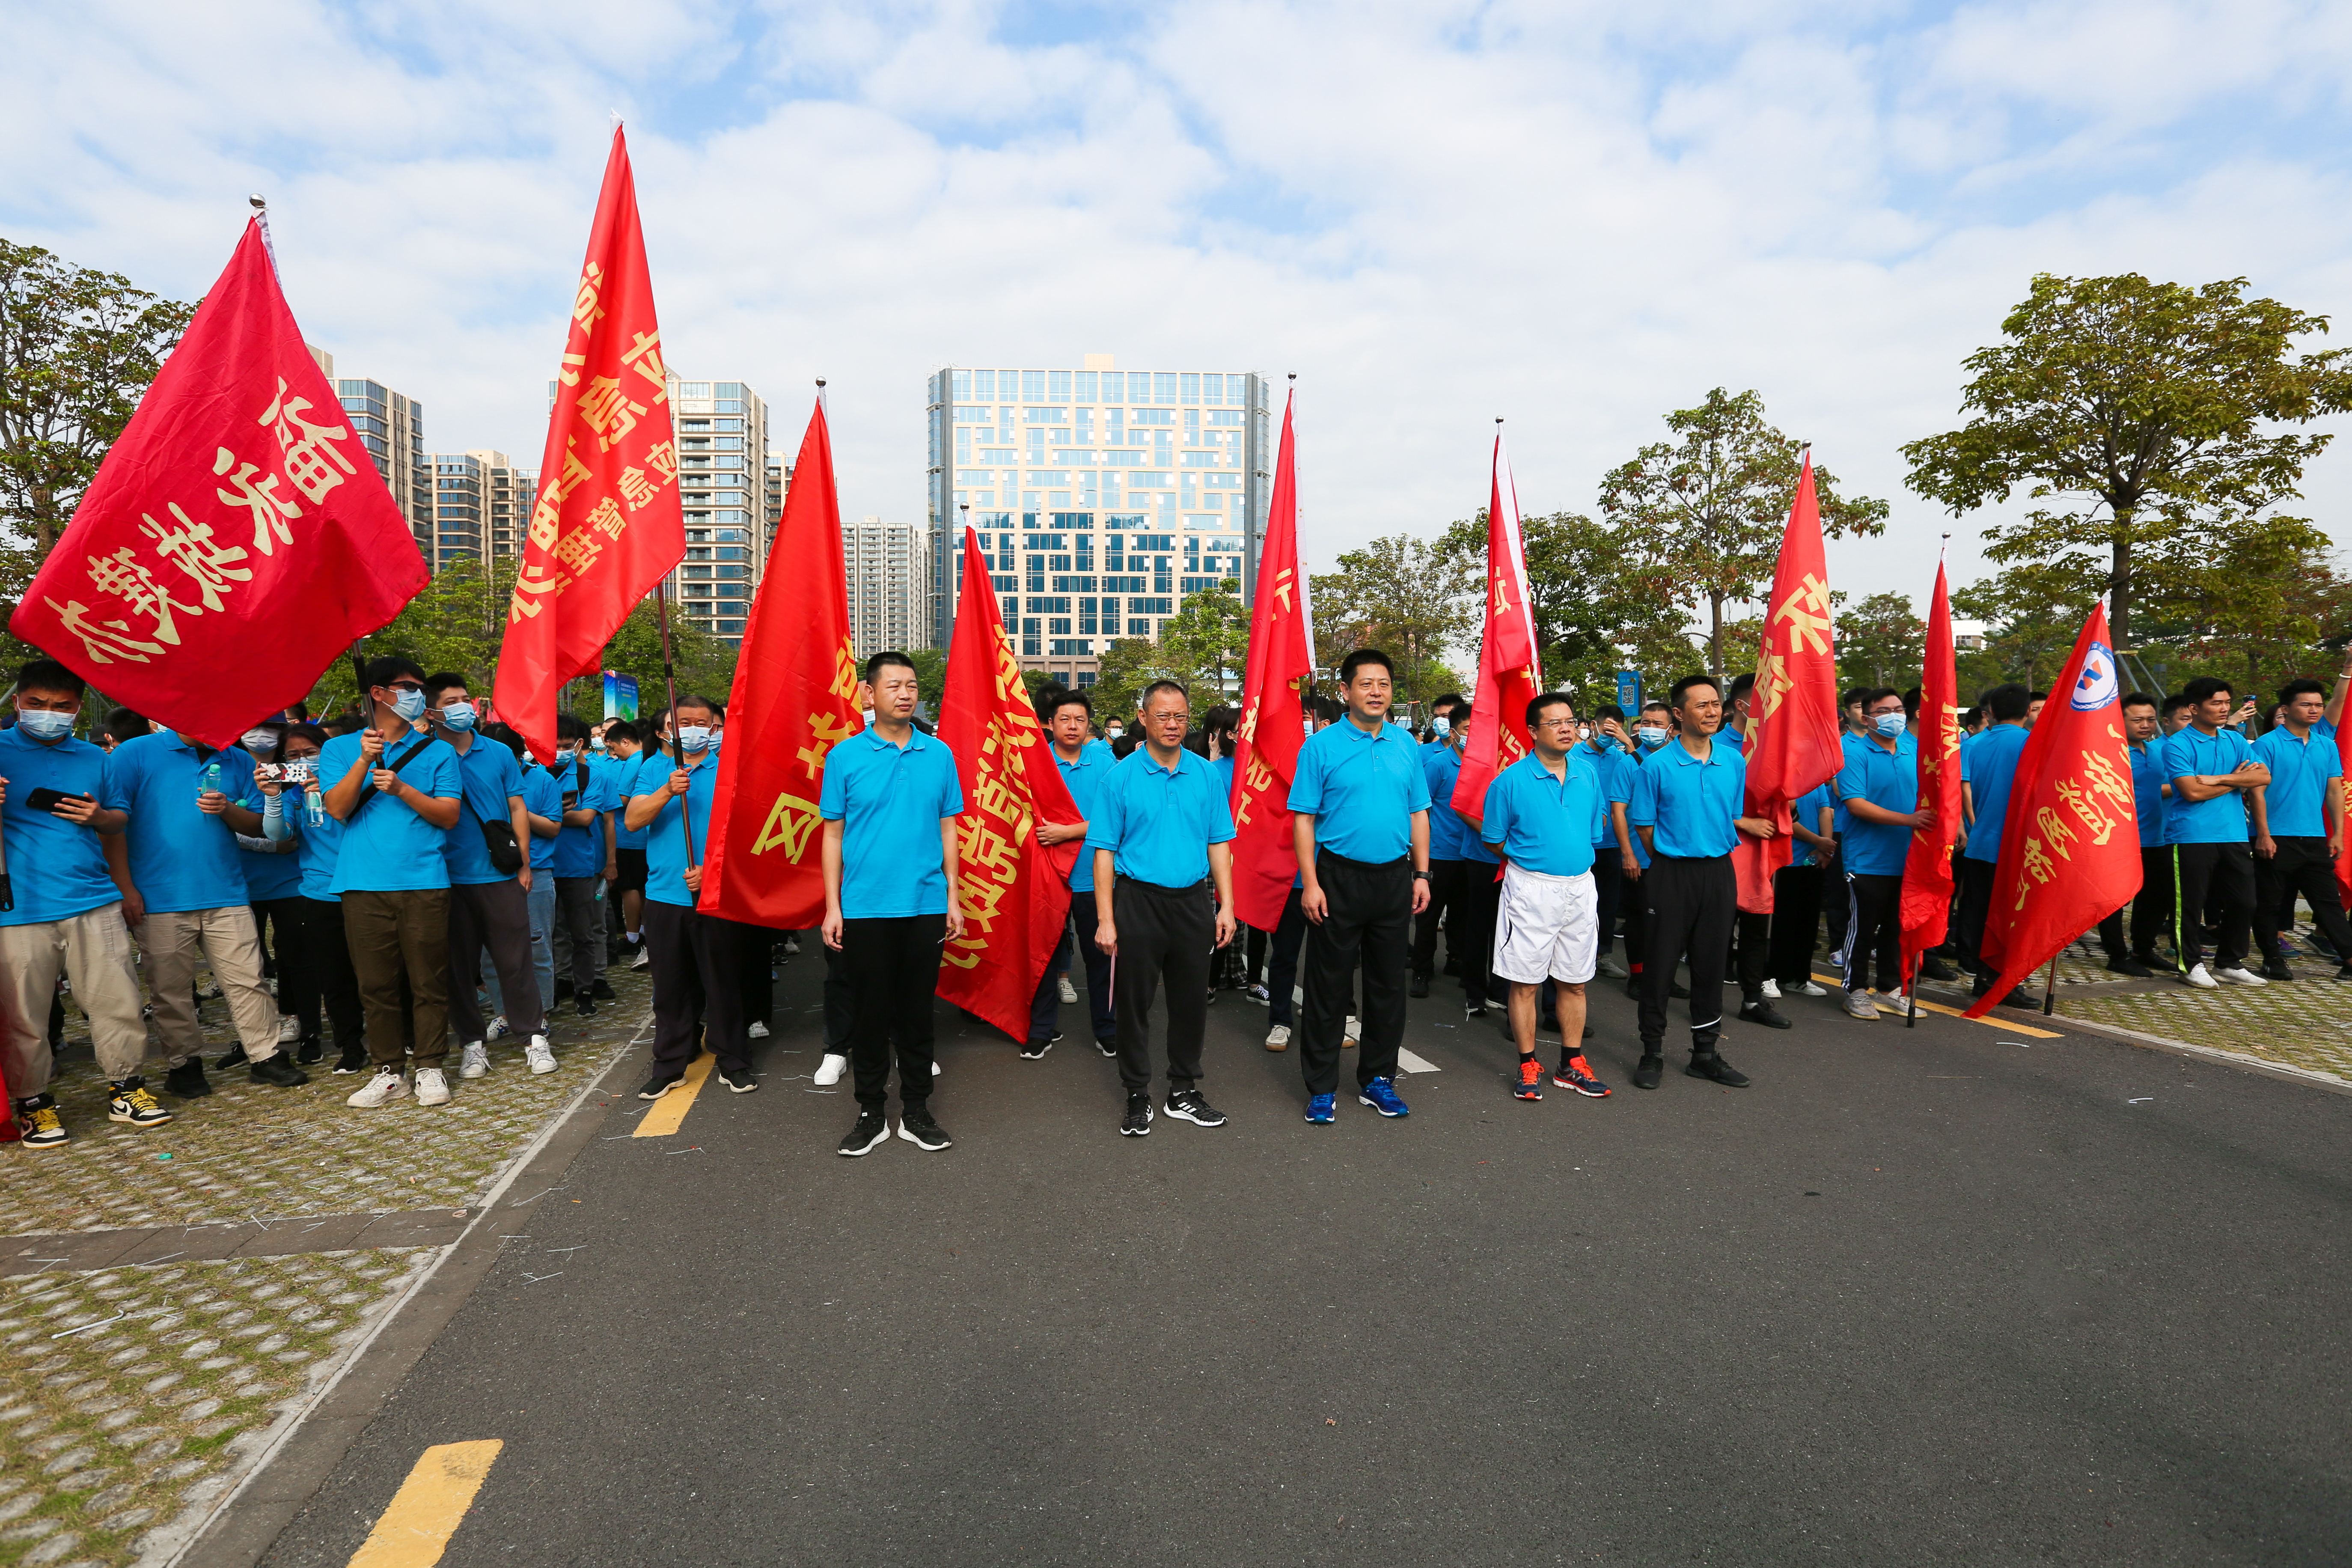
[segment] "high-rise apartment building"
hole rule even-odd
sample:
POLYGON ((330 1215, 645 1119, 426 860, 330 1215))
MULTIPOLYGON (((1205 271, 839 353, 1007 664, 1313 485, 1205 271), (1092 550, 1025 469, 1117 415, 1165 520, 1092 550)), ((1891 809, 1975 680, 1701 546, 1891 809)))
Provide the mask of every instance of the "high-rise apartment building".
POLYGON ((333 385, 342 407, 385 481, 401 513, 408 519, 416 545, 429 565, 438 563, 434 474, 424 447, 421 404, 372 380, 336 377, 332 354, 313 346, 310 351, 333 385))
POLYGON ((517 554, 535 490, 535 473, 516 468, 505 453, 488 448, 458 453, 434 454, 429 460, 433 474, 436 544, 428 559, 436 573, 460 555, 481 561, 517 554))
POLYGON ((849 616, 856 657, 862 660, 877 652, 933 646, 930 640, 930 551, 927 531, 908 522, 888 522, 870 515, 856 522, 845 522, 842 529, 849 616))
POLYGON ((1183 596, 1237 576, 1249 596, 1271 489, 1270 389, 1255 373, 1119 371, 1109 354, 1087 354, 1084 369, 940 369, 928 383, 930 636, 935 646, 949 646, 962 574, 961 528, 967 510, 1023 667, 1046 669, 1073 686, 1092 685, 1108 643, 1118 637, 1156 637, 1183 596))

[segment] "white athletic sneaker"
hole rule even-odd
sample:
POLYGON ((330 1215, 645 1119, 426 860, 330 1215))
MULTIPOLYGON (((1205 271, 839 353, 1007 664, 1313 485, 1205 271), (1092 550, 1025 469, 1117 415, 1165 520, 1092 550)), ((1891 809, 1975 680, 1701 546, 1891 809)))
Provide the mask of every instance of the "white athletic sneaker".
POLYGON ((461 1054, 460 1077, 468 1079, 482 1078, 488 1069, 486 1045, 482 1042, 470 1042, 463 1045, 461 1054))
POLYGON ((633 971, 643 970, 650 967, 650 959, 649 949, 641 942, 635 945, 635 951, 628 967, 633 971))
POLYGON ((2219 979, 2237 984, 2258 986, 2265 985, 2269 983, 2266 978, 2241 967, 2221 969, 2218 973, 2219 979))
POLYGON ((848 1065, 848 1058, 845 1055, 826 1052, 814 1076, 813 1081, 819 1087, 834 1085, 840 1081, 848 1065))
POLYGON ((2187 984, 2196 987, 2210 989, 2218 987, 2218 983, 2208 971, 2206 965, 2200 963, 2191 968, 2186 977, 2187 984))
POLYGON ((1612 953, 1601 955, 1598 962, 1599 973, 1606 977, 1615 979, 1628 978, 1628 971, 1612 953))
POLYGON ((940 1076, 942 1070, 940 1064, 935 1058, 931 1068, 932 1076, 936 1077, 940 1076))
POLYGON ((1813 982, 1807 980, 1790 988, 1786 994, 1790 994, 1818 997, 1828 994, 1827 989, 1813 982))
POLYGON ((788 956, 797 956, 802 952, 802 947, 797 936, 788 934, 783 941, 783 952, 788 956))
POLYGON ((1862 1020, 1874 1020, 1880 1017, 1880 1012, 1870 994, 1864 991, 1843 991, 1841 1003, 1848 1016, 1862 1020))
POLYGON ((380 1067, 362 1088, 347 1097, 347 1106, 363 1109, 378 1109, 408 1094, 408 1088, 399 1068, 380 1067))
POLYGON ((1890 1011, 1900 1016, 1907 1016, 1909 1009, 1908 1000, 1901 991, 1882 990, 1874 994, 1874 1001, 1883 1011, 1890 1011))
POLYGON ((534 1076, 556 1070, 557 1063, 544 1035, 534 1035, 526 1048, 526 1061, 534 1076))
POLYGON ((282 1015, 279 1019, 278 1039, 280 1046, 296 1044, 300 1038, 300 1020, 293 1015, 282 1015))
POLYGON ((488 1023, 486 1029, 486 1041, 494 1041, 506 1037, 513 1033, 510 1024, 505 1015, 499 1015, 493 1017, 488 1023))
POLYGON ((750 1024, 747 1033, 749 1038, 762 1039, 771 1037, 771 1031, 767 1024, 754 1020, 750 1024))
POLYGON ((1360 1039, 1360 1024, 1357 1017, 1350 1016, 1346 1020, 1343 1039, 1343 1047, 1355 1045, 1360 1039))
POLYGON ((1265 1049, 1277 1052, 1286 1050, 1292 1036, 1292 1029, 1290 1026, 1276 1025, 1272 1026, 1265 1040, 1265 1049))
POLYGON ((438 1068, 419 1068, 415 1075, 415 1094, 419 1104, 425 1106, 436 1106, 447 1103, 451 1097, 445 1075, 438 1068))
POLYGON ((1077 994, 1070 978, 1066 974, 1059 978, 1058 986, 1059 1000, 1063 1005, 1075 1004, 1077 1000, 1077 994))
POLYGON ((1776 981, 1769 978, 1762 982, 1761 989, 1763 996, 1768 999, 1776 1000, 1781 998, 1781 993, 1776 981))

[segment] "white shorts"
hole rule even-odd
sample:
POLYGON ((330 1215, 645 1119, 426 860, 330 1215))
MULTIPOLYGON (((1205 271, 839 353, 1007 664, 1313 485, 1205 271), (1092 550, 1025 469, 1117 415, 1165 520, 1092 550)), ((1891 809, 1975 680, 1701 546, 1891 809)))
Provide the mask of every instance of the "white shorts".
POLYGON ((1568 878, 1534 872, 1514 862, 1505 868, 1491 973, 1497 977, 1520 984, 1538 984, 1547 978, 1574 984, 1585 983, 1595 973, 1598 943, 1597 886, 1590 871, 1568 878))

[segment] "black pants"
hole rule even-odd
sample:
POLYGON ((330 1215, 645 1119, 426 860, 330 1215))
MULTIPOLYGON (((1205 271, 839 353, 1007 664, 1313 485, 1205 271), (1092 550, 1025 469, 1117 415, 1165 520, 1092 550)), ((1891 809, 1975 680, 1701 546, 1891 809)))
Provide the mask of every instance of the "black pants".
POLYGON ((343 927, 343 910, 341 901, 298 898, 292 913, 307 971, 313 979, 305 1012, 301 1012, 303 1038, 318 1038, 320 1033, 320 1009, 322 1003, 335 1047, 341 1052, 357 1046, 362 1040, 364 1015, 343 927))
MULTIPOLYGON (((596 983, 605 956, 598 933, 599 919, 596 894, 602 881, 601 876, 557 877, 556 931, 550 933, 557 983, 570 978, 576 994, 586 995, 596 983), (555 941, 560 935, 568 942, 571 975, 564 974, 565 942, 555 941)), ((536 976, 530 981, 532 995, 536 995, 536 976)), ((502 975, 501 987, 511 988, 502 975)))
POLYGON ((526 1040, 546 1030, 532 948, 527 893, 515 879, 506 879, 495 882, 451 886, 450 892, 448 1012, 451 1025, 462 1043, 477 1043, 485 1039, 485 1026, 478 998, 482 955, 487 947, 507 1008, 509 1021, 516 1035, 526 1040))
POLYGON ((1469 1006, 1485 1006, 1500 891, 1495 863, 1463 859, 1431 862, 1431 908, 1416 918, 1412 973, 1425 983, 1433 974, 1436 925, 1434 916, 1442 901, 1448 911, 1447 949, 1469 1006))
MULTIPOLYGON (((1624 886, 1618 850, 1613 839, 1596 845, 1591 870, 1595 881, 1597 941, 1596 958, 1610 953, 1613 941, 1622 892, 1624 886)), ((1496 883, 1496 898, 1499 902, 1499 887, 1496 883)))
POLYGON ((2253 927, 2260 951, 2267 963, 2276 953, 2278 934, 2290 921, 2279 910, 2292 911, 2294 898, 2299 893, 2312 907, 2315 921, 2327 940, 2346 960, 2352 960, 2352 928, 2343 912, 2333 861, 2325 837, 2274 837, 2275 854, 2269 859, 2255 859, 2258 896, 2253 927))
POLYGON ((1732 953, 1733 975, 1742 993, 1743 1004, 1763 1001, 1762 983, 1769 977, 1769 954, 1770 913, 1736 910, 1735 922, 1736 943, 1732 953))
POLYGON ((1662 1055, 1668 1002, 1678 959, 1687 952, 1690 968, 1689 1011, 1695 1055, 1712 1053, 1720 1034, 1723 969, 1737 911, 1737 883, 1729 856, 1687 859, 1658 855, 1642 879, 1644 952, 1638 1009, 1638 1025, 1644 1056, 1662 1055))
MULTIPOLYGON (((1058 974, 1072 964, 1070 924, 1076 924, 1076 946, 1084 962, 1091 1027, 1094 1039, 1106 1043, 1117 1039, 1118 1031, 1110 990, 1112 961, 1094 942, 1098 923, 1095 891, 1091 889, 1071 892, 1070 920, 1066 921, 1063 939, 1045 969, 1034 997, 1028 1040, 1033 1046, 1048 1042, 1054 1037, 1059 1003, 1058 974)), ((1126 922, 1123 917, 1117 921, 1123 948, 1126 942, 1126 922)))
POLYGON ((2217 968, 2242 968, 2248 956, 2250 930, 2257 894, 2251 845, 2241 841, 2230 843, 2174 844, 2175 894, 2172 936, 2184 970, 2202 960, 2199 915, 2210 899, 2218 910, 2220 931, 2215 955, 2217 968))
MULTIPOLYGON (((826 973, 823 990, 825 1053, 846 1057, 852 1052, 857 1013, 856 991, 845 952, 824 945, 826 973)), ((822 946, 821 928, 816 936, 822 946)))
POLYGON ((1868 972, 1874 957, 1878 990, 1900 992, 1906 984, 1902 973, 1900 904, 1903 878, 1898 874, 1849 874, 1846 879, 1850 902, 1850 916, 1843 958, 1843 987, 1850 993, 1868 989, 1868 972))
POLYGON ((855 994, 856 1016, 852 1052, 856 1098, 862 1108, 878 1111, 886 1105, 895 1043, 902 1111, 925 1109, 930 1090, 933 1061, 933 1000, 946 926, 944 913, 844 921, 843 947, 855 994))
POLYGON ((1823 874, 1820 888, 1820 908, 1826 921, 1829 952, 1837 952, 1843 949, 1851 907, 1844 883, 1842 847, 1833 845, 1823 863, 1823 874))
POLYGON ((773 973, 776 941, 780 933, 773 928, 734 921, 739 936, 738 967, 741 1014, 746 1030, 753 1022, 773 1029, 773 973))
POLYGON ((1120 1078, 1129 1093, 1148 1092, 1151 1080, 1149 1016, 1155 994, 1164 977, 1167 985, 1166 1074, 1171 1094, 1192 1088, 1201 1076, 1201 1058, 1207 1007, 1207 981, 1214 939, 1213 899, 1208 882, 1176 889, 1120 876, 1112 889, 1118 944, 1114 1004, 1120 1078))
POLYGON ((2173 900, 2173 864, 2168 846, 2142 847, 2140 853, 2144 883, 2131 908, 2131 952, 2137 960, 2153 964, 2156 961, 2155 941, 2168 926, 2173 900))
POLYGON ((303 1038, 317 1037, 316 984, 299 932, 299 894, 251 903, 266 977, 277 979, 277 1010, 280 1016, 308 1016, 309 1026, 303 1038))
POLYGON ((1983 963, 1981 946, 1991 901, 1995 863, 1958 855, 1953 862, 1958 872, 1959 899, 1958 918, 1953 932, 1964 962, 1975 973, 1989 983, 1999 978, 1998 971, 1983 963))
POLYGON ((1294 888, 1288 893, 1276 928, 1268 939, 1265 983, 1269 992, 1269 1025, 1290 1025, 1295 1022, 1294 992, 1298 989, 1297 980, 1300 952, 1307 927, 1301 903, 1301 889, 1294 888))
POLYGON ((1624 909, 1624 937, 1629 993, 1639 996, 1646 955, 1643 912, 1648 872, 1644 868, 1636 879, 1625 876, 1621 859, 1619 871, 1622 902, 1624 909))
MULTIPOLYGON (((1413 918, 1412 972, 1414 979, 1426 984, 1433 974, 1436 942, 1441 921, 1460 902, 1465 883, 1465 869, 1471 863, 1459 859, 1433 859, 1431 863, 1430 894, 1427 907, 1413 918)), ((1458 913, 1447 926, 1449 968, 1457 967, 1464 945, 1458 913)))
POLYGON ((1328 908, 1307 952, 1301 1036, 1301 1069, 1309 1096, 1336 1093, 1339 1056, 1360 962, 1363 972, 1358 1073, 1359 1086, 1396 1074, 1406 1016, 1406 989, 1414 878, 1409 858, 1380 865, 1349 859, 1327 849, 1318 853, 1317 871, 1328 908))
POLYGON ((647 899, 643 905, 644 932, 654 984, 654 1063, 657 1072, 681 1073, 698 1054, 698 1045, 706 1043, 722 1068, 749 1069, 747 1026, 741 1013, 740 964, 742 947, 740 924, 682 906, 647 899))
POLYGON ((1769 967, 1772 978, 1786 989, 1811 982, 1811 963, 1820 923, 1822 866, 1815 864, 1785 866, 1775 876, 1775 909, 1771 918, 1769 967))

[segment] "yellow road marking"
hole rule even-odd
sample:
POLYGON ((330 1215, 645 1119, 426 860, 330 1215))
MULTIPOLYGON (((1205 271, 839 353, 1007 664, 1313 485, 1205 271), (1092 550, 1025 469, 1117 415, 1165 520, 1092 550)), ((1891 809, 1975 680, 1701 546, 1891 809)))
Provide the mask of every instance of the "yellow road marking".
POLYGON ((349 1568, 429 1568, 440 1560, 450 1539, 466 1514, 502 1447, 502 1440, 490 1439, 434 1446, 425 1449, 356 1554, 350 1560, 349 1568))
MULTIPOLYGON (((2020 1024, 2000 1013, 1998 1007, 1985 1017, 1967 1020, 1963 1010, 1921 999, 1917 1003, 1920 1011, 1951 1016, 2011 1033, 2044 1039, 2063 1038, 2062 1033, 2020 1024)), ((1843 983, 1836 974, 1816 973, 1814 978, 1834 991, 1843 983)), ((1900 1021, 1903 1014, 1881 1015, 1900 1021)))
POLYGON ((715 1068, 715 1056, 705 1051, 686 1068, 681 1083, 652 1105, 641 1119, 633 1135, 639 1138, 670 1135, 677 1131, 692 1104, 715 1068))

